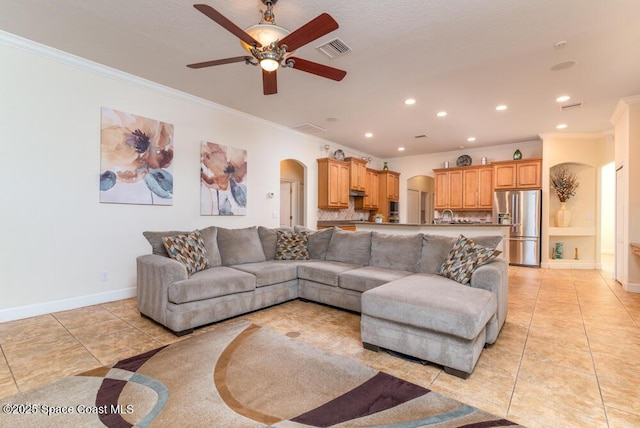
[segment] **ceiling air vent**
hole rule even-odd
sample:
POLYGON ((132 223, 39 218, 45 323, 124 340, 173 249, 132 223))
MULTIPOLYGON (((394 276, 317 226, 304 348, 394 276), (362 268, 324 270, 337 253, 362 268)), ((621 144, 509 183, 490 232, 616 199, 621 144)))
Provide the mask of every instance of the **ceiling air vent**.
POLYGON ((582 102, 578 102, 576 103, 563 105, 560 107, 561 111, 576 109, 580 108, 584 105, 583 104, 582 102))
POLYGON ((303 123, 290 127, 293 129, 299 132, 301 132, 307 134, 314 134, 326 131, 326 129, 311 123, 303 123))
POLYGON ((335 38, 317 47, 318 49, 330 58, 335 58, 346 54, 352 51, 352 49, 339 39, 335 38))
POLYGON ((414 136, 415 139, 423 138, 427 138, 427 135, 423 134, 418 135, 414 136))

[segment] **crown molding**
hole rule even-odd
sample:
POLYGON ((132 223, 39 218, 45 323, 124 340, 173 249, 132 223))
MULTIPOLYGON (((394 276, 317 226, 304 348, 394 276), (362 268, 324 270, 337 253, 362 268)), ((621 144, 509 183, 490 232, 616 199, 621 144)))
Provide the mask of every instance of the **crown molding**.
MULTIPOLYGON (((260 125, 289 132, 293 135, 299 135, 316 142, 336 146, 345 147, 332 141, 326 140, 319 137, 301 133, 288 127, 267 120, 187 93, 158 83, 90 60, 16 35, 0 29, 0 44, 26 52, 108 78, 130 84, 165 95, 177 98, 244 119, 259 123, 260 125)), ((347 147, 350 151, 355 151, 347 147)))

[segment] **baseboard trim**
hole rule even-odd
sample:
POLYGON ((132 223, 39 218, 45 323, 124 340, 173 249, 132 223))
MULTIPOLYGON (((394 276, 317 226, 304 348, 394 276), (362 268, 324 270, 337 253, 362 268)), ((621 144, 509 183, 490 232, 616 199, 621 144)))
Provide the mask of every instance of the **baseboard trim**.
POLYGON ((632 283, 622 283, 623 287, 624 290, 628 292, 640 293, 640 284, 632 283))
POLYGON ((17 307, 4 309, 0 310, 0 322, 4 322, 22 319, 45 314, 99 304, 130 298, 136 296, 136 287, 132 287, 124 289, 99 293, 95 294, 60 300, 17 307))

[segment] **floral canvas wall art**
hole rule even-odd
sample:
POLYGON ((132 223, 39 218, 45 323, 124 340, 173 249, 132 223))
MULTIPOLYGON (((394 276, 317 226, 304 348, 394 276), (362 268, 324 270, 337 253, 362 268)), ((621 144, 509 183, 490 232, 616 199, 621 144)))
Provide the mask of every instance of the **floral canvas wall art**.
POLYGON ((201 215, 246 215, 247 205, 247 150, 239 149, 209 142, 201 142, 201 215))
POLYGON ((173 149, 173 125, 171 124, 103 107, 101 111, 101 163, 100 186, 100 202, 155 205, 172 205, 173 197, 173 175, 172 171, 173 149))

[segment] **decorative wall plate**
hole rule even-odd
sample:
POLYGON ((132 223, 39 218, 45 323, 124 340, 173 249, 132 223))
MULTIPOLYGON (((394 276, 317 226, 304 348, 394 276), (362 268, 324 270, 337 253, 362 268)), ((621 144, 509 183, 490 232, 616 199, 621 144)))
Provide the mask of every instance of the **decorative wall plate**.
POLYGON ((342 161, 345 159, 345 155, 344 152, 340 149, 339 149, 334 152, 334 158, 338 160, 342 161))
POLYGON ((462 155, 457 159, 456 164, 458 166, 470 166, 472 163, 472 158, 468 155, 464 154, 466 155, 462 155))

